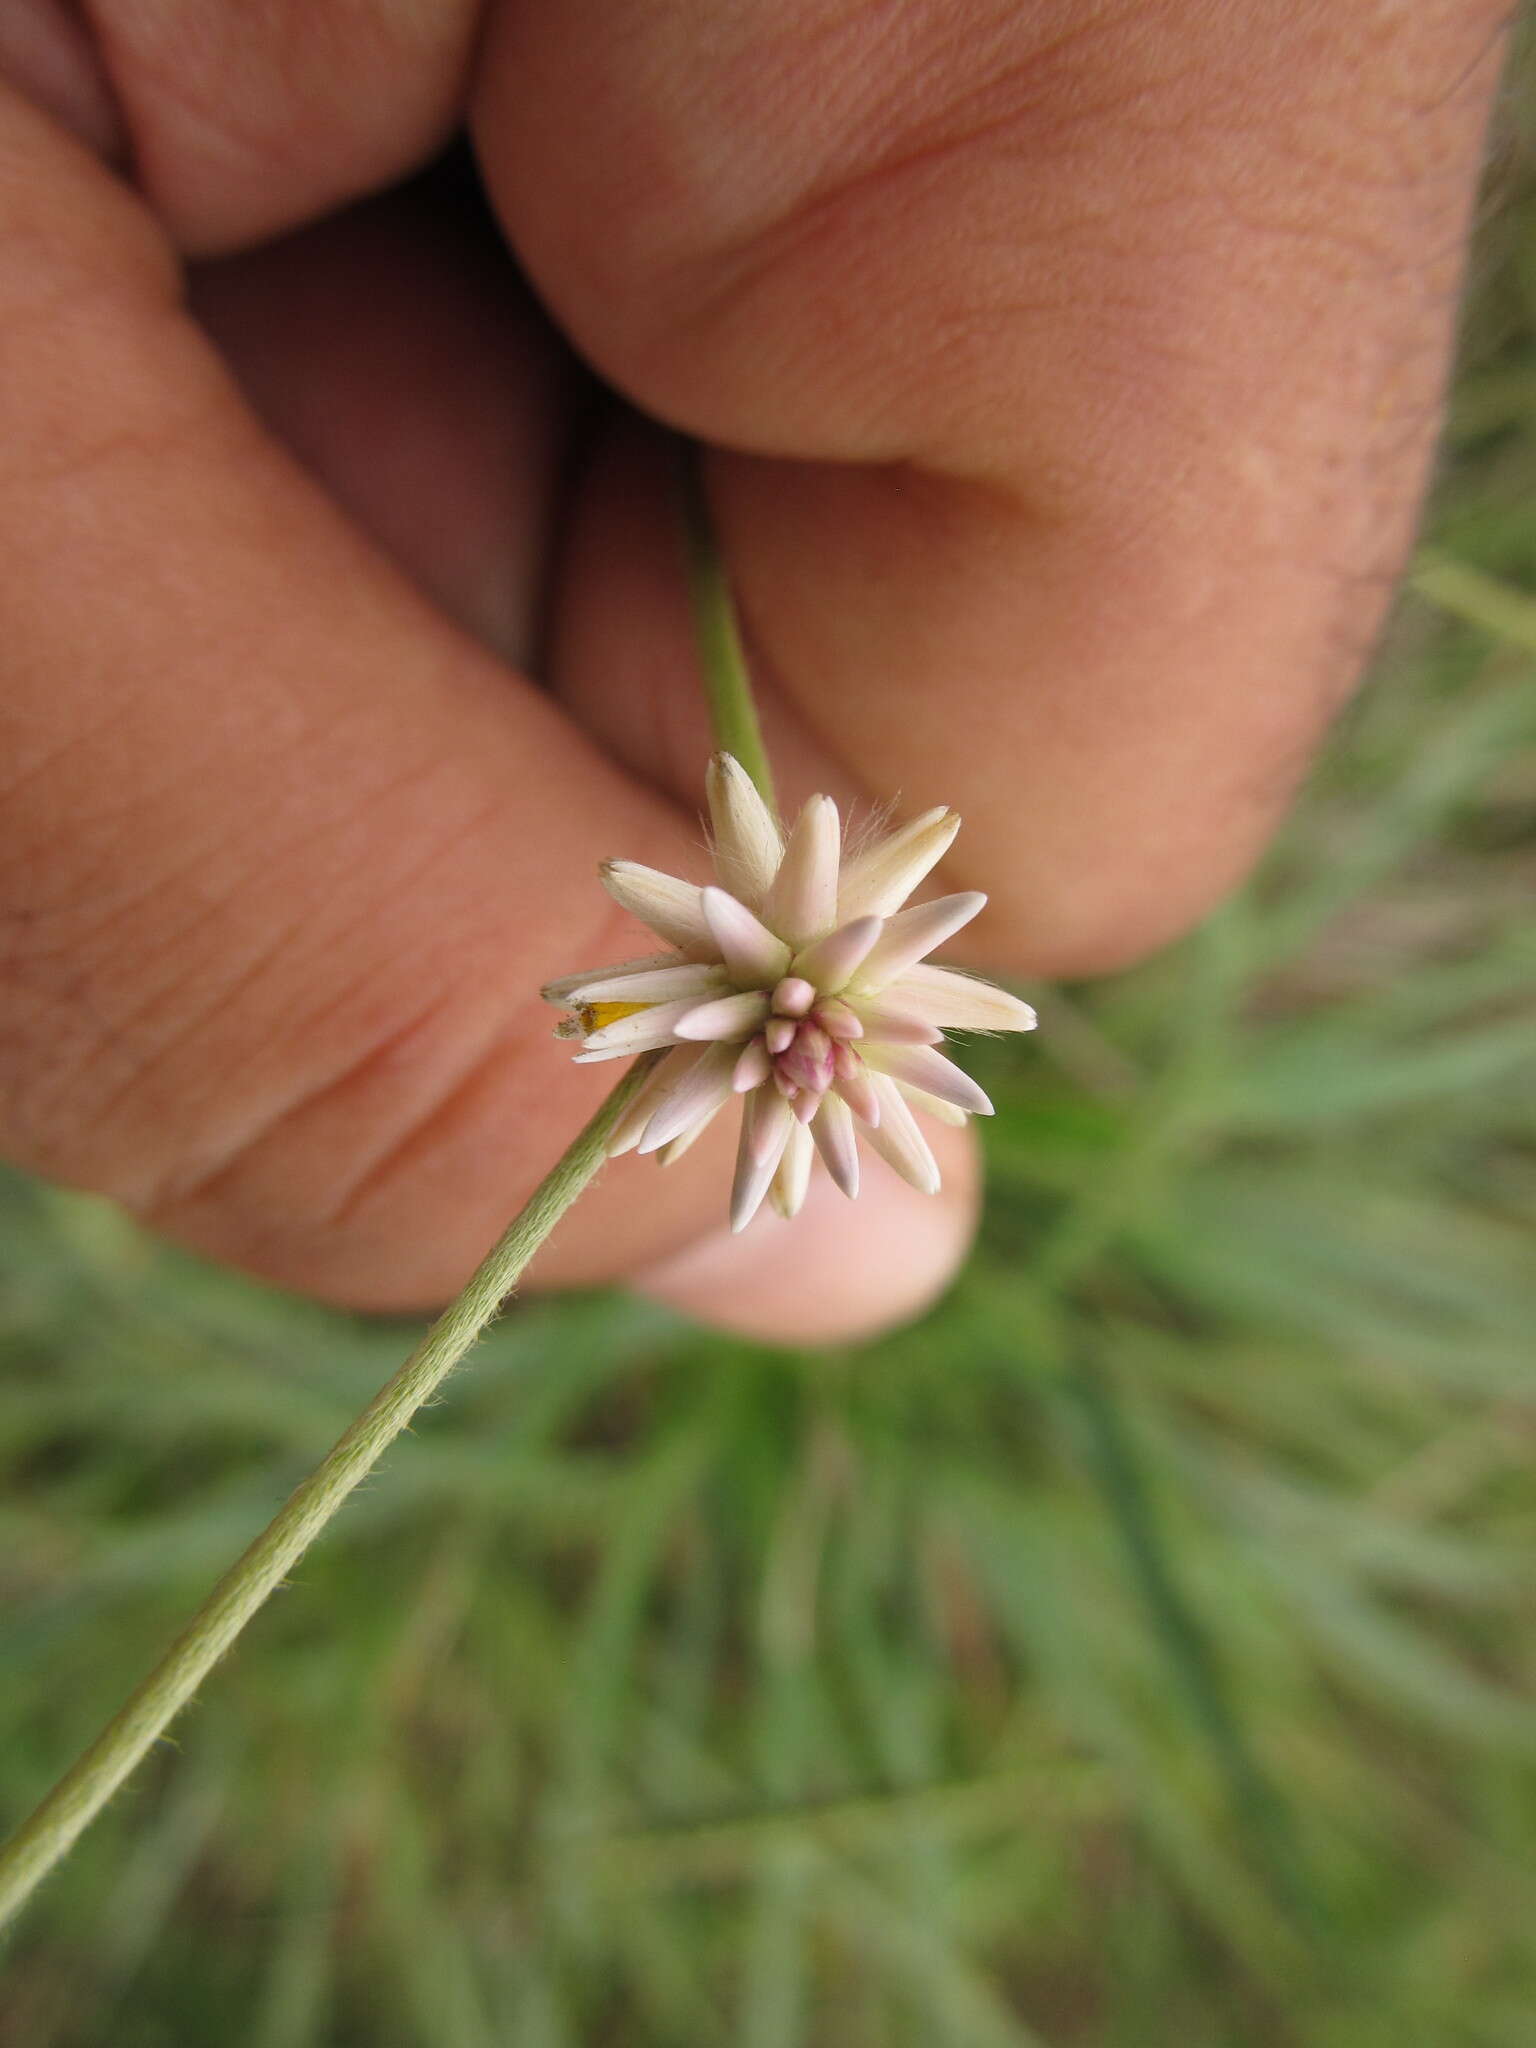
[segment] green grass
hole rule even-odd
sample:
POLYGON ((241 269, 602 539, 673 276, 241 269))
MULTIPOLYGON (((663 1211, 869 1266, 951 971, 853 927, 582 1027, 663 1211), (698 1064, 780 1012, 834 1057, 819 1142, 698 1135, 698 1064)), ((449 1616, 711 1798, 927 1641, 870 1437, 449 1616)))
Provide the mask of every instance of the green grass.
MULTIPOLYGON (((353 2048, 1151 2048, 1530 2048, 1536 1992, 1536 629, 1536 276, 1536 154, 1512 117, 1425 570, 1266 872, 1197 937, 1132 976, 1043 999, 1039 1040, 975 1053, 998 1104, 984 1245, 952 1299, 918 1328, 857 1354, 812 1357, 725 1344, 616 1297, 519 1307, 361 1494, 153 1761, 31 1907, 6 1956, 0 2041, 30 2048, 353 2048)), ((146 1242, 103 1205, 10 1179, 0 1191, 0 1809, 23 1811, 408 1346, 407 1326, 360 1323, 277 1297, 146 1242)))

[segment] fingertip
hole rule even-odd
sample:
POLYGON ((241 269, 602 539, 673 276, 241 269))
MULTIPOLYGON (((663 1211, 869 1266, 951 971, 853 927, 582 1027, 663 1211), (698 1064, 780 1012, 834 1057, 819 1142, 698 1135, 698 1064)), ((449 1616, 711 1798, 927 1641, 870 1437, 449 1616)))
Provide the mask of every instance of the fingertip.
POLYGON ((815 1174, 804 1208, 788 1226, 765 1211, 749 1230, 734 1236, 724 1225, 696 1243, 636 1272, 629 1283, 636 1291, 717 1329, 767 1343, 811 1345, 865 1341, 914 1320, 946 1290, 962 1264, 974 1237, 979 1206, 979 1154, 973 1132, 939 1126, 929 1133, 944 1176, 940 1192, 932 1197, 911 1188, 880 1162, 871 1160, 858 1201, 847 1201, 824 1173, 815 1174))

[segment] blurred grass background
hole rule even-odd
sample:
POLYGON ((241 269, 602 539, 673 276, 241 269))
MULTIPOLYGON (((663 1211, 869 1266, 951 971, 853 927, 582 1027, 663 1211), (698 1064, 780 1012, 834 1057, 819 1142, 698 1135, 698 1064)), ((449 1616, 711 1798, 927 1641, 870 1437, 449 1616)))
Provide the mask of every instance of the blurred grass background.
MULTIPOLYGON (((159 1754, 32 1906, 4 1957, 0 2035, 7 2048, 493 2048, 1042 2048, 1529 2048, 1536 2035, 1536 593, 1536 104, 1511 90, 1495 150, 1458 389, 1422 566, 1286 837, 1248 892, 1181 948, 1112 983, 1045 996, 1037 1041, 974 1051, 997 1102, 985 1242, 956 1293, 917 1329, 848 1356, 771 1353, 718 1341, 617 1297, 520 1306, 346 1514, 159 1754)), ((405 1349, 411 1332, 287 1301, 147 1242, 104 1205, 8 1178, 0 1194, 0 1812, 24 1812, 405 1349)))

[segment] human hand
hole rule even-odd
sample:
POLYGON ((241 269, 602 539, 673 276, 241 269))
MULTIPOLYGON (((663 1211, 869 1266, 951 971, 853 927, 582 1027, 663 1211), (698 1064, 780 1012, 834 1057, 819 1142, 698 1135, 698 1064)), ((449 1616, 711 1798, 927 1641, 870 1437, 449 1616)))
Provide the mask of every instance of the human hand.
MULTIPOLYGON (((421 1306, 453 1291, 613 1078, 566 1062, 536 995, 546 977, 639 950, 594 881, 607 854, 689 872, 708 748, 674 537, 668 424, 710 443, 709 489, 747 624, 783 795, 953 804, 966 818, 949 883, 992 892, 978 944, 993 968, 1076 975, 1121 963, 1178 932, 1244 872, 1357 670, 1409 541, 1434 432, 1502 15, 1488 0, 1307 4, 1006 0, 562 0, 557 7, 379 0, 211 9, 197 0, 94 0, 90 39, 61 0, 11 0, 0 20, 0 656, 0 1145, 25 1166, 120 1197, 158 1228, 285 1284, 365 1306, 421 1306), (509 259, 436 185, 389 192, 467 118, 493 207, 560 333, 634 405, 590 409, 561 342, 519 292, 509 259)), ((844 1334, 911 1311, 943 1283, 969 1239, 975 1171, 963 1134, 943 1130, 946 1194, 930 1200, 881 1172, 851 1207, 821 1181, 803 1222, 725 1234, 726 1133, 662 1176, 623 1161, 586 1197, 537 1267, 550 1284, 625 1277, 709 1319, 784 1339, 844 1334)))

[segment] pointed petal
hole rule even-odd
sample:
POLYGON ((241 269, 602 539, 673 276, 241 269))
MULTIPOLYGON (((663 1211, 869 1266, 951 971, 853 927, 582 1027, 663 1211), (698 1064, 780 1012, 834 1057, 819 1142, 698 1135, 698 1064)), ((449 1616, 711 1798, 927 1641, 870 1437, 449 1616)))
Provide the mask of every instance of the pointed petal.
POLYGON ((877 1008, 891 1007, 928 1020, 945 1030, 1027 1031, 1036 1027, 1036 1013, 1028 1004, 991 982, 928 962, 918 962, 882 990, 877 1008))
POLYGON ((914 1112, 930 1117, 935 1121, 952 1127, 963 1128, 968 1121, 967 1113, 950 1103, 898 1080, 897 1089, 914 1112))
POLYGON ((854 994, 876 993, 977 915, 987 900, 983 893, 971 891, 944 897, 899 912, 888 920, 881 936, 852 980, 854 994))
POLYGON ((873 1085, 872 1075, 861 1066, 857 1073, 839 1074, 833 1085, 834 1091, 850 1108, 857 1117, 872 1128, 879 1124, 881 1112, 880 1098, 873 1085))
POLYGON ((956 813, 942 806, 927 811, 869 845, 845 864, 839 896, 838 918, 846 919, 866 914, 890 917, 939 861, 956 837, 961 821, 956 813))
POLYGON ((653 1004, 686 998, 701 1000, 729 989, 723 970, 704 962, 674 962, 668 965, 642 968, 631 971, 607 971, 572 987, 568 1000, 573 1004, 624 1003, 653 1004))
POLYGON ((750 777, 732 755, 720 753, 711 760, 706 777, 706 792, 711 821, 716 871, 722 887, 754 911, 762 905, 779 867, 783 849, 782 831, 750 777))
POLYGON ((589 1034, 583 1042, 582 1051, 575 1056, 576 1063, 591 1063, 605 1059, 626 1056, 676 1042, 676 1026, 687 1016, 701 1007, 693 998, 686 998, 674 1002, 650 1005, 632 1015, 618 1019, 589 1034))
POLYGON ((770 1186, 770 1196, 777 1213, 786 1220, 793 1219, 803 1205, 809 1184, 814 1148, 809 1131, 797 1123, 790 1131, 783 1155, 770 1186))
POLYGON ((993 1113, 993 1107, 985 1093, 971 1077, 942 1054, 928 1046, 880 1043, 869 1047, 865 1054, 866 1064, 876 1070, 951 1103, 971 1114, 987 1115, 993 1113))
POLYGON ((613 899, 663 939, 693 957, 714 958, 715 947, 701 907, 700 887, 630 860, 613 860, 602 863, 599 872, 603 885, 613 899))
POLYGON ((710 1044, 699 1059, 660 1096, 637 1146, 642 1155, 661 1149, 688 1129, 694 1122, 718 1109, 731 1094, 731 1076, 735 1061, 735 1047, 710 1044))
POLYGON ((799 953, 793 961, 793 976, 806 980, 823 995, 836 995, 843 989, 869 954, 885 927, 879 917, 863 916, 841 925, 799 953))
POLYGON ((732 1087, 734 1092, 743 1093, 760 1086, 768 1080, 772 1071, 772 1063, 763 1037, 753 1037, 739 1054, 733 1073, 732 1087))
POLYGON ((707 885, 701 893, 701 907, 711 935, 732 978, 745 985, 769 987, 785 973, 790 959, 790 948, 765 927, 749 908, 722 888, 707 885))
POLYGON ((765 903, 763 920, 794 947, 804 946, 831 929, 837 921, 837 891, 840 854, 840 831, 837 807, 829 797, 817 795, 809 799, 791 831, 780 866, 765 903))
POLYGON ((854 1041, 864 1036, 864 1025, 858 1015, 840 998, 833 997, 816 1004, 815 1020, 828 1035, 837 1040, 854 1041))
POLYGON ((834 1183, 844 1195, 851 1199, 856 1198, 859 1190, 859 1161, 852 1114, 847 1105, 836 1093, 829 1093, 822 1100, 815 1118, 810 1127, 811 1135, 834 1183))
POLYGON ((747 1098, 731 1200, 730 1219, 732 1232, 743 1230, 756 1213, 779 1164, 795 1121, 787 1103, 773 1091, 761 1090, 747 1098))
POLYGON ((726 1104, 720 1103, 700 1117, 681 1134, 661 1149, 656 1156, 659 1164, 664 1167, 671 1165, 683 1156, 710 1126, 726 1104))
POLYGON ((610 1137, 606 1155, 612 1159, 635 1148, 659 1099, 702 1055, 696 1046, 677 1047, 663 1057, 627 1107, 610 1137))
POLYGON ((566 1007, 573 991, 601 978, 612 978, 651 969, 664 968, 677 965, 679 960, 675 951, 657 953, 604 967, 552 979, 540 989, 542 1000, 562 1007, 566 1007))
POLYGON ((871 1004, 868 1010, 863 1038, 870 1045, 885 1043, 915 1045, 935 1045, 941 1042, 943 1034, 939 1028, 917 1015, 905 1016, 891 1011, 878 1004, 871 1004))
POLYGON ((677 1036, 684 1039, 729 1041, 738 1045, 761 1028, 769 1016, 769 997, 764 991, 749 991, 719 997, 689 1009, 675 1026, 677 1036))
POLYGON ((936 1193, 941 1185, 938 1166, 908 1106, 889 1077, 875 1073, 870 1079, 880 1102, 881 1118, 879 1125, 864 1132, 865 1139, 901 1177, 923 1192, 936 1193))
POLYGON ((793 1111, 789 1103, 778 1093, 767 1089, 758 1091, 748 1098, 747 1117, 749 1128, 749 1148, 754 1158, 760 1160, 770 1157, 776 1162, 793 1119, 793 1111))

